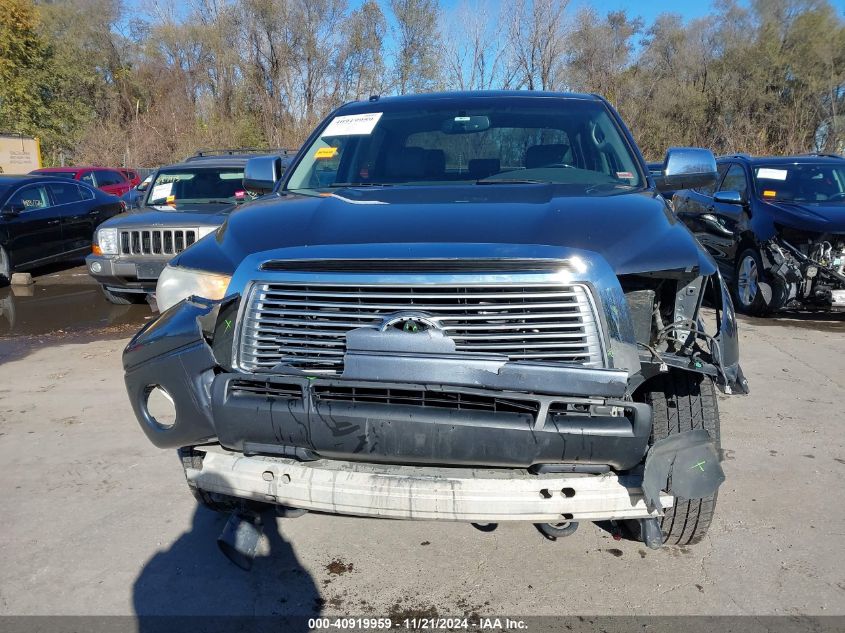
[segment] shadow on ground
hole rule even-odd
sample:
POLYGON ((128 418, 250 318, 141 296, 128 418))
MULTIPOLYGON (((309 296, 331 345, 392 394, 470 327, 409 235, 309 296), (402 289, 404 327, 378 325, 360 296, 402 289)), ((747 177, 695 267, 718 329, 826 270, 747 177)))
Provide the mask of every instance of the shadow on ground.
POLYGON ((244 571, 234 565, 219 551, 216 541, 228 517, 198 506, 193 518, 191 528, 169 547, 153 556, 144 566, 133 586, 133 610, 139 618, 138 632, 145 633, 182 629, 174 619, 189 615, 192 629, 205 630, 194 616, 203 616, 211 628, 223 630, 239 629, 241 623, 252 631, 256 621, 247 622, 246 617, 265 616, 263 623, 275 629, 295 632, 308 630, 307 619, 319 615, 322 607, 320 595, 312 577, 300 564, 291 546, 283 537, 276 520, 265 520, 265 538, 269 543, 269 553, 259 554, 250 572, 244 571))

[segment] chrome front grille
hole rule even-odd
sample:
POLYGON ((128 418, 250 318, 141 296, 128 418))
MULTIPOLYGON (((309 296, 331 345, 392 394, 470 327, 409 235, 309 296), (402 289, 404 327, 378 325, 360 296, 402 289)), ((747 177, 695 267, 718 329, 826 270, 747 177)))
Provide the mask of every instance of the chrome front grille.
POLYGON ((197 229, 180 228, 170 229, 148 228, 150 229, 120 230, 120 255, 144 255, 155 256, 174 255, 180 253, 197 240, 197 229))
POLYGON ((535 284, 391 285, 348 285, 313 283, 255 283, 249 293, 243 315, 238 342, 238 361, 241 368, 251 371, 283 363, 314 372, 342 372, 346 333, 354 328, 379 325, 388 315, 409 310, 427 315, 438 323, 455 342, 458 351, 505 354, 510 360, 554 361, 576 363, 592 367, 603 366, 600 330, 590 296, 583 285, 544 283, 535 284))

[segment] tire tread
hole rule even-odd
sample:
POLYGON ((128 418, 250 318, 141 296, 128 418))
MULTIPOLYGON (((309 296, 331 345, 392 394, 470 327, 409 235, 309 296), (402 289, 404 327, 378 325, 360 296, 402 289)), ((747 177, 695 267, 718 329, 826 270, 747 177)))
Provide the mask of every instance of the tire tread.
MULTIPOLYGON (((656 441, 681 432, 702 428, 708 431, 718 447, 720 443, 718 408, 714 384, 710 378, 685 372, 670 372, 654 379, 645 393, 645 401, 653 407, 653 421, 652 442, 656 441)), ((704 499, 688 500, 677 498, 674 506, 666 510, 661 520, 661 526, 666 544, 679 546, 695 544, 703 539, 713 519, 717 497, 715 495, 704 499)))

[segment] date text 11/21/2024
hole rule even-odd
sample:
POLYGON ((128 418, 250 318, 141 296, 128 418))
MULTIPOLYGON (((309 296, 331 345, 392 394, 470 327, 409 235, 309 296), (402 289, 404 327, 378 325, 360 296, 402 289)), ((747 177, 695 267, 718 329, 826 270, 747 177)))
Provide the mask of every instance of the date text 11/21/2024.
POLYGON ((309 629, 316 630, 329 630, 333 629, 350 630, 386 630, 394 628, 402 628, 410 630, 460 630, 515 631, 527 629, 527 624, 524 620, 507 618, 487 617, 467 618, 419 617, 405 618, 395 621, 390 618, 348 618, 311 618, 308 623, 309 629))

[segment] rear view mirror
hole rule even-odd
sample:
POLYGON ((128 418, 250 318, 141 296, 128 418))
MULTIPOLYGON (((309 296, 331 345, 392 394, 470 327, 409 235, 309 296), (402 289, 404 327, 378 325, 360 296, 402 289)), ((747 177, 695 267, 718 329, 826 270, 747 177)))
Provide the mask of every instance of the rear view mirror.
POLYGON ((446 134, 464 134, 481 132, 490 128, 490 121, 488 116, 470 116, 460 115, 445 120, 441 127, 441 131, 446 134))
POLYGON ((715 202, 739 205, 745 204, 742 195, 736 191, 719 191, 714 194, 713 198, 715 202))
POLYGON ((653 174, 656 186, 659 191, 674 191, 685 189, 701 187, 715 182, 717 175, 717 169, 714 155, 711 150, 700 148, 670 148, 667 152, 663 165, 662 173, 653 174))
POLYGON ((0 212, 4 216, 16 216, 25 211, 25 206, 21 203, 16 204, 11 203, 4 206, 0 212))
POLYGON ((281 179, 283 172, 283 168, 281 158, 277 156, 258 156, 248 160, 245 168, 243 182, 244 189, 261 194, 269 193, 273 191, 276 185, 281 179))

